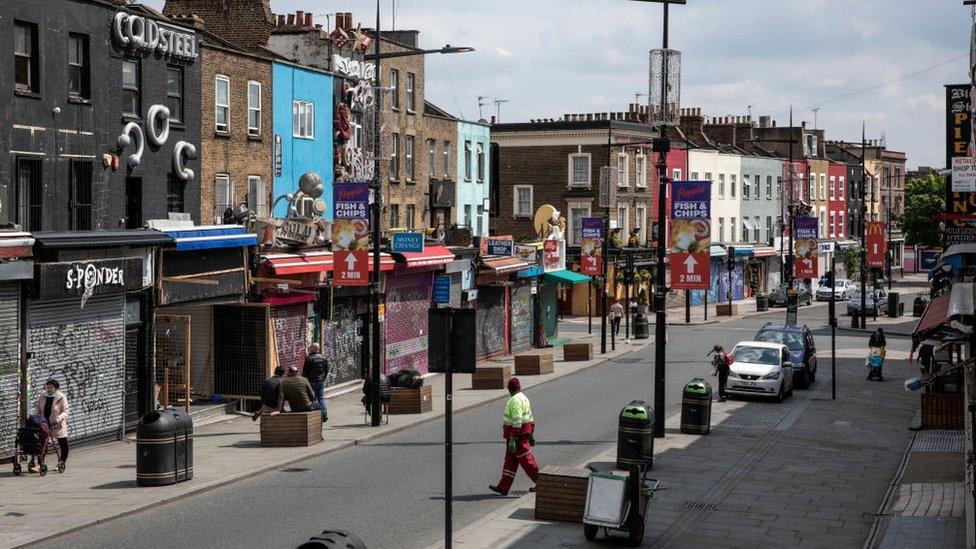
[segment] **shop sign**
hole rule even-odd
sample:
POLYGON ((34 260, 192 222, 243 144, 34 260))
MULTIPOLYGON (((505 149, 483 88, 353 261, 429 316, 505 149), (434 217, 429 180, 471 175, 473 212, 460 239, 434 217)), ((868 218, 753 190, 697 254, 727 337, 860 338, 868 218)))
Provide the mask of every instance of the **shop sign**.
POLYGON ((97 260, 81 262, 45 263, 36 264, 36 274, 38 282, 36 289, 38 299, 60 299, 80 297, 82 309, 91 296, 139 289, 142 284, 142 258, 122 258, 120 259, 97 260))
POLYGON ((193 60, 199 58, 198 42, 195 34, 179 27, 141 16, 120 11, 115 14, 112 27, 113 35, 119 46, 123 48, 152 52, 154 51, 163 57, 193 60))
POLYGON ((450 302, 451 277, 448 275, 436 275, 434 279, 433 294, 433 301, 437 304, 449 304, 450 302))
POLYGON ((603 257, 602 257, 604 230, 604 219, 599 217, 589 217, 581 219, 581 273, 593 276, 602 274, 603 257))
POLYGON ((538 262, 538 250, 536 246, 524 245, 515 244, 515 256, 524 261, 531 264, 534 264, 538 262))
POLYGON ((820 242, 819 245, 819 252, 826 255, 833 254, 835 250, 835 242, 820 242))
POLYGON ((884 267, 888 244, 885 235, 884 222, 880 221, 872 221, 866 223, 866 244, 867 266, 873 268, 880 268, 884 267))
POLYGON ((565 249, 565 241, 552 239, 547 239, 543 241, 543 267, 545 272, 551 272, 565 269, 565 254, 563 253, 565 249))
POLYGON ((369 284, 368 268, 369 258, 369 186, 365 183, 339 183, 334 185, 335 219, 332 228, 332 240, 334 256, 334 282, 336 286, 364 286, 369 284))
POLYGON ((312 244, 315 232, 315 226, 311 219, 292 218, 284 219, 281 225, 277 230, 277 238, 281 240, 302 245, 312 244))
POLYGON ((952 192, 976 192, 976 158, 970 157, 953 157, 951 167, 951 188, 952 192))
POLYGON ((670 225, 670 246, 669 263, 671 274, 671 287, 675 289, 708 289, 710 285, 710 266, 711 226, 710 217, 711 181, 674 181, 672 185, 672 203, 670 225))
POLYGON ((274 173, 275 177, 281 177, 282 173, 283 158, 282 139, 281 134, 275 134, 274 139, 274 173))
POLYGON ((514 241, 512 236, 501 236, 499 237, 483 237, 480 241, 480 255, 485 256, 512 256, 514 253, 514 241))
POLYGON ((333 71, 356 80, 373 80, 375 77, 375 66, 372 62, 360 61, 338 54, 333 54, 332 61, 333 67, 333 71))
POLYGON ((818 253, 819 249, 818 240, 818 219, 814 217, 797 217, 794 222, 795 234, 795 278, 814 278, 818 276, 818 253))
POLYGON ((400 232, 392 234, 392 252, 397 253, 423 253, 424 249, 424 237, 423 233, 417 232, 400 232))
POLYGON ((952 167, 953 171, 946 189, 946 212, 949 216, 945 223, 943 248, 958 244, 976 242, 976 220, 972 218, 976 213, 976 196, 973 192, 957 190, 955 158, 974 156, 970 146, 972 131, 971 123, 970 84, 946 85, 946 166, 952 167))

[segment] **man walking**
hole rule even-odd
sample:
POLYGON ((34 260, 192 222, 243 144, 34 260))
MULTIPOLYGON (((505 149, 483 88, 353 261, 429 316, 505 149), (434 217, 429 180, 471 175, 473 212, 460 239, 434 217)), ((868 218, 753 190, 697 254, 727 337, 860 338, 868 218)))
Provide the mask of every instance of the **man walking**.
POLYGON ((622 305, 618 299, 611 307, 611 316, 613 335, 618 337, 622 318, 624 314, 624 310, 622 305))
POLYGON ((315 398, 321 410, 323 423, 328 422, 328 413, 326 401, 324 394, 326 385, 326 381, 329 371, 329 366, 327 361, 320 351, 320 347, 318 343, 313 343, 309 346, 307 357, 304 364, 303 373, 304 377, 308 379, 314 392, 315 398))
MULTIPOLYGON (((503 425, 503 435, 506 440, 506 450, 501 481, 496 485, 489 485, 490 490, 501 495, 507 495, 512 486, 519 464, 534 484, 537 480, 539 468, 530 448, 535 444, 534 435, 534 423, 529 400, 521 391, 520 380, 516 377, 512 377, 508 383, 508 389, 511 395, 506 404, 503 425)), ((535 491, 534 487, 529 491, 535 491)))

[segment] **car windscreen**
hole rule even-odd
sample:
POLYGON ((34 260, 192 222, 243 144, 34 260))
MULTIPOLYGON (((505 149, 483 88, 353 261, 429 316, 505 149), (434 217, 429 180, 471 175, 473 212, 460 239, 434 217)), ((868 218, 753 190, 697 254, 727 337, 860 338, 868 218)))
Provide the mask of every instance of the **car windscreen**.
POLYGON ((799 332, 789 331, 763 330, 757 335, 756 340, 766 342, 777 343, 785 345, 791 350, 802 350, 804 346, 803 335, 799 332))
POLYGON ((734 349, 733 354, 733 362, 741 362, 755 364, 776 365, 780 364, 780 354, 779 350, 772 348, 744 346, 739 346, 734 349))

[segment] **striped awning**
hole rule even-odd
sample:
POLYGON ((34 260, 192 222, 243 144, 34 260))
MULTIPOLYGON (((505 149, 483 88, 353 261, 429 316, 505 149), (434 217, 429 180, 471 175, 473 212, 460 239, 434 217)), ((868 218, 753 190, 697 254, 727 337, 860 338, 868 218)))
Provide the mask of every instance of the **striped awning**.
POLYGON ((455 257, 454 253, 444 246, 440 245, 426 245, 423 252, 410 252, 396 253, 395 256, 403 261, 409 267, 415 267, 445 265, 454 261, 455 257))
POLYGON ((271 269, 276 276, 333 271, 333 254, 329 251, 315 251, 304 253, 276 253, 265 255, 263 260, 271 269))
POLYGON ((0 259, 9 259, 25 257, 30 257, 35 241, 31 234, 27 232, 11 231, 0 231, 0 259))
POLYGON ((495 273, 506 273, 528 268, 529 264, 517 257, 511 256, 503 257, 483 257, 480 261, 482 269, 491 271, 495 273))
POLYGON ((256 246, 257 242, 256 236, 240 225, 219 225, 215 226, 198 226, 162 231, 174 240, 178 251, 212 249, 256 246))
MULTIPOLYGON (((390 254, 386 253, 380 253, 380 271, 390 271, 394 269, 396 265, 396 261, 390 254)), ((369 256, 368 267, 368 271, 373 271, 373 262, 374 260, 372 252, 369 256)))

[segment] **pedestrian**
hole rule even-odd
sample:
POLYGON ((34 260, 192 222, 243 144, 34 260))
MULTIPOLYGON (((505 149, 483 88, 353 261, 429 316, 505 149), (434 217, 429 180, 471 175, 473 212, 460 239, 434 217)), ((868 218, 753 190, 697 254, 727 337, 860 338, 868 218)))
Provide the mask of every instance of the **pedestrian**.
POLYGON ((276 414, 280 411, 279 400, 281 382, 284 372, 284 368, 280 366, 275 368, 273 375, 269 377, 264 381, 260 390, 260 400, 261 406, 259 410, 252 415, 252 421, 256 421, 261 415, 267 413, 276 414))
POLYGON ((726 386, 729 375, 731 362, 731 355, 728 354, 721 345, 714 345, 712 352, 714 355, 711 362, 712 368, 712 376, 718 376, 718 382, 719 402, 726 402, 726 386))
POLYGON ((322 423, 328 422, 328 413, 325 395, 326 382, 329 371, 329 366, 326 358, 320 353, 320 345, 317 343, 312 343, 309 347, 308 352, 303 369, 303 376, 309 380, 315 395, 315 398, 322 412, 322 423))
POLYGON ((879 327, 869 338, 869 347, 873 349, 874 348, 880 349, 880 356, 884 358, 886 351, 886 339, 882 328, 879 327))
POLYGON ((284 403, 287 402, 291 412, 307 412, 320 410, 319 404, 315 400, 315 394, 307 378, 300 376, 298 367, 291 366, 288 372, 288 376, 282 379, 277 403, 277 407, 280 411, 284 403))
POLYGON ((925 375, 931 372, 934 356, 934 342, 926 340, 920 345, 917 360, 920 365, 922 375, 925 375))
POLYGON ((618 336, 620 328, 622 318, 625 310, 618 299, 611 307, 611 314, 612 328, 614 336, 618 336))
MULTIPOLYGON (((67 420, 69 415, 69 407, 66 395, 60 391, 60 386, 58 381, 54 379, 48 379, 45 383, 45 393, 38 398, 34 409, 34 413, 42 416, 47 420, 52 437, 57 439, 60 449, 60 458, 59 465, 66 465, 69 449, 67 440, 68 434, 67 420)), ((32 456, 27 470, 33 473, 39 472, 32 456)), ((43 455, 39 459, 43 464, 43 455)))
MULTIPOLYGON (((535 426, 531 410, 530 402, 521 389, 520 380, 516 377, 511 377, 508 383, 508 390, 511 395, 506 404, 503 423, 503 435, 506 441, 506 449, 501 480, 495 485, 489 485, 490 490, 503 496, 508 494, 516 475, 518 466, 522 467, 533 483, 537 482, 539 468, 530 448, 535 445, 534 432, 535 426)), ((534 486, 530 491, 535 491, 534 486)))

